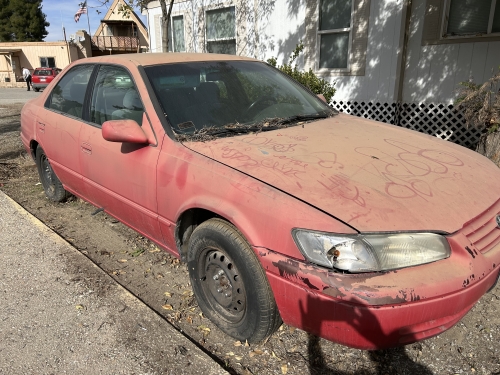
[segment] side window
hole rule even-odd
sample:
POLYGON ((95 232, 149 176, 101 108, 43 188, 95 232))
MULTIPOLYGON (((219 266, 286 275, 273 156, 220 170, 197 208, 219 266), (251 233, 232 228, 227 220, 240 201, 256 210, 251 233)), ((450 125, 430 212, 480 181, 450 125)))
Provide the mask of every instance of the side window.
POLYGON ((144 110, 142 103, 131 77, 127 71, 121 68, 113 66, 101 66, 93 90, 91 102, 90 121, 101 126, 105 121, 123 119, 129 119, 134 120, 141 126, 144 110))
POLYGON ((46 106, 51 109, 65 113, 82 119, 82 110, 87 86, 94 67, 93 65, 80 65, 73 68, 65 74, 51 92, 51 96, 46 106))

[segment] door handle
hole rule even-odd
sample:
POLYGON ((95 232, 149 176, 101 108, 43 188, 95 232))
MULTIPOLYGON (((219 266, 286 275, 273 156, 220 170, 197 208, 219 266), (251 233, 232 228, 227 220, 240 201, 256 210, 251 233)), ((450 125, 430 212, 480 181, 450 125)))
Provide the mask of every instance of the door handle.
POLYGON ((89 154, 92 154, 92 146, 89 144, 84 142, 81 144, 81 148, 82 152, 89 154))

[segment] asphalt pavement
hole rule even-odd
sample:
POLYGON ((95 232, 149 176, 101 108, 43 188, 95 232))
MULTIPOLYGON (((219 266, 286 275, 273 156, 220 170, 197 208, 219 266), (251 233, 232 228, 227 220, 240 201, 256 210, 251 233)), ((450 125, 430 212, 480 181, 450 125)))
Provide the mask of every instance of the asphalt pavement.
POLYGON ((37 92, 31 90, 28 92, 26 88, 0 88, 0 106, 3 104, 19 103, 23 103, 31 99, 39 96, 43 91, 37 92))
POLYGON ((203 351, 138 299, 127 291, 77 250, 16 203, 0 191, 0 374, 19 375, 34 374, 226 374, 224 370, 203 351))

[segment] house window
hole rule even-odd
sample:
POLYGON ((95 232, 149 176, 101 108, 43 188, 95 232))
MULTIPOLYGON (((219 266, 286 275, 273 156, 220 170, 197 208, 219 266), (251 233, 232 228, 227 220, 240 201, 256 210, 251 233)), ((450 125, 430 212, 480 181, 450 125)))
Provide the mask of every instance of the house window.
POLYGON ((212 10, 206 12, 206 49, 208 53, 236 54, 236 42, 235 19, 235 7, 227 7, 229 8, 224 8, 212 10))
POLYGON ((184 24, 184 18, 181 14, 180 16, 176 16, 172 17, 171 21, 168 26, 168 52, 185 52, 184 24))
POLYGON ((52 68, 56 67, 55 62, 55 58, 53 57, 40 57, 40 67, 47 67, 52 68))
POLYGON ((352 0, 321 0, 319 6, 319 20, 318 35, 319 57, 319 69, 347 69, 349 64, 349 59, 352 19, 352 0))
POLYGON ((447 22, 445 35, 449 36, 472 35, 498 33, 500 32, 500 0, 449 0, 448 5, 447 22))

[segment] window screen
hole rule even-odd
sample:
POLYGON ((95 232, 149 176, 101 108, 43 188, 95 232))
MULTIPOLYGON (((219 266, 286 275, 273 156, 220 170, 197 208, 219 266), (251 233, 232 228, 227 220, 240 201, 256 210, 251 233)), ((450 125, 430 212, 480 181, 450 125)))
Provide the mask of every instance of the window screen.
POLYGON ((448 22, 448 34, 461 34, 482 33, 486 33, 488 29, 488 24, 491 5, 491 0, 453 0, 450 4, 450 8, 448 22))
POLYGON ((55 58, 53 57, 40 57, 40 67, 48 67, 53 68, 56 66, 55 63, 55 58))
POLYGON ((211 53, 236 54, 235 9, 234 7, 229 7, 227 8, 217 9, 206 12, 206 28, 207 50, 210 54, 211 53))

